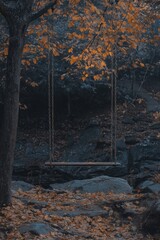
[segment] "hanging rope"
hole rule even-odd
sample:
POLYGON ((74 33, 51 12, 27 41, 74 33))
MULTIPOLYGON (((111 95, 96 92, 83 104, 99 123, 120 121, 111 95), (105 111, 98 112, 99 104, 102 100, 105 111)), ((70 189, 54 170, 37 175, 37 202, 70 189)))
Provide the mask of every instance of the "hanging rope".
POLYGON ((50 87, 51 83, 50 81, 51 71, 50 73, 51 67, 51 53, 50 38, 50 34, 48 37, 48 124, 49 124, 48 128, 49 134, 48 133, 49 139, 49 160, 50 162, 52 158, 51 143, 51 133, 50 135, 51 131, 51 100, 50 102, 51 96, 51 91, 50 93, 51 85, 50 87))
POLYGON ((111 62, 112 71, 111 80, 111 159, 116 165, 117 159, 117 142, 116 144, 117 138, 117 46, 115 45, 113 49, 113 56, 111 62))
POLYGON ((48 49, 48 110, 49 128, 49 160, 50 162, 54 161, 54 64, 53 47, 53 36, 54 32, 53 25, 53 20, 52 23, 52 27, 49 32, 48 41, 49 48, 48 49))
POLYGON ((113 148, 114 150, 114 141, 113 134, 114 130, 113 132, 114 128, 113 130, 114 126, 113 121, 114 117, 113 104, 113 98, 114 94, 113 92, 114 76, 113 70, 114 66, 114 61, 112 56, 111 65, 112 70, 111 81, 111 159, 113 162, 113 157, 114 153, 113 148))
POLYGON ((115 117, 114 122, 115 127, 114 130, 114 150, 115 148, 114 155, 115 153, 114 158, 116 164, 117 160, 117 77, 118 79, 117 72, 118 68, 117 55, 117 41, 116 39, 115 48, 115 70, 114 74, 115 72, 114 77, 115 75, 114 80, 115 81, 114 88, 114 113, 115 117))

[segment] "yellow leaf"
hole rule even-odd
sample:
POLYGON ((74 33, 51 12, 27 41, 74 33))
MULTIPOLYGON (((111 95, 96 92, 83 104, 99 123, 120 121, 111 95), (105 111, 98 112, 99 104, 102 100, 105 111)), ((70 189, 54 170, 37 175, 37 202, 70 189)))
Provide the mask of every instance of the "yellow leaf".
POLYGON ((33 59, 33 63, 36 64, 37 64, 37 60, 35 59, 33 59))
POLYGON ((78 57, 76 56, 71 56, 70 63, 71 65, 75 63, 78 59, 78 57))
POLYGON ((49 9, 48 12, 49 15, 52 15, 52 9, 49 9))
POLYGON ((5 48, 4 51, 4 55, 7 56, 8 54, 8 48, 5 48))
POLYGON ((71 48, 68 50, 68 54, 69 53, 73 52, 73 48, 71 48))
POLYGON ((54 56, 59 56, 60 55, 58 51, 55 49, 53 49, 52 52, 54 56))
POLYGON ((103 61, 101 61, 100 66, 102 68, 106 67, 106 63, 103 61))
POLYGON ((100 76, 98 75, 96 75, 92 78, 94 78, 94 80, 100 80, 100 76))
POLYGON ((140 65, 141 67, 145 67, 144 63, 140 63, 140 65))

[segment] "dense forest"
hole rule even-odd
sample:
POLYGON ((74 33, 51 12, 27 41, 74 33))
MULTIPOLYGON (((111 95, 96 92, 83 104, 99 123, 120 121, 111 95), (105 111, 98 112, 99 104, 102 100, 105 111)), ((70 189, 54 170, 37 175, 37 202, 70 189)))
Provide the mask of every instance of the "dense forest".
POLYGON ((149 1, 113 0, 22 0, 0 0, 0 163, 0 239, 80 239, 110 240, 115 239, 160 239, 160 87, 160 21, 159 17, 160 1, 156 0, 149 1))

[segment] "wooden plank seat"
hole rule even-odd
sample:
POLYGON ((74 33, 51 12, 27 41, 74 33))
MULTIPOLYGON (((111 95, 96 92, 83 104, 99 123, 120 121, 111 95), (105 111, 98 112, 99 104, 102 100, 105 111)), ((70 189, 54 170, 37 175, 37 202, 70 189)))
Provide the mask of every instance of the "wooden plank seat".
POLYGON ((50 161, 52 162, 47 162, 46 161, 45 166, 54 166, 52 167, 57 166, 120 166, 120 163, 116 162, 56 162, 50 161))

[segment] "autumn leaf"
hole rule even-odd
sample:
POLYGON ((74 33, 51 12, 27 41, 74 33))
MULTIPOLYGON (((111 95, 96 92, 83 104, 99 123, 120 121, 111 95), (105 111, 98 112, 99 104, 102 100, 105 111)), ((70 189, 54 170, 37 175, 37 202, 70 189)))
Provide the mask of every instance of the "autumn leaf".
POLYGON ((78 56, 71 56, 70 63, 72 66, 76 61, 77 63, 78 58, 79 60, 78 56))

